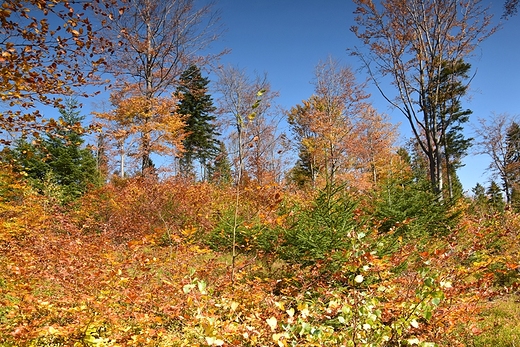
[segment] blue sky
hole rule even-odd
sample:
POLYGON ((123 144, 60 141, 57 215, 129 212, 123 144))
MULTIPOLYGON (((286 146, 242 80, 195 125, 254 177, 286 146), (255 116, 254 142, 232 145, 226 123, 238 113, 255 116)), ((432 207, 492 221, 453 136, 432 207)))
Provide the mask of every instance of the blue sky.
MULTIPOLYGON (((266 72, 273 89, 280 93, 277 103, 287 110, 313 94, 312 80, 314 69, 318 62, 330 56, 355 69, 360 67, 359 62, 348 54, 347 49, 361 44, 349 29, 354 23, 354 4, 347 0, 327 0, 323 1, 309 0, 217 0, 214 5, 220 12, 222 22, 226 29, 224 35, 213 45, 214 49, 230 48, 231 52, 222 58, 221 63, 234 65, 246 70, 250 74, 266 72)), ((471 93, 462 106, 473 110, 471 123, 476 124, 477 118, 491 117, 493 113, 507 113, 520 116, 520 40, 518 36, 520 29, 520 14, 503 23, 501 30, 489 38, 475 51, 469 62, 477 73, 471 84, 471 93)), ((464 160, 466 166, 458 172, 465 189, 469 190, 478 182, 488 185, 488 175, 485 171, 489 163, 488 157, 471 155, 464 160)), ((378 110, 390 115, 394 123, 400 123, 401 137, 409 137, 408 126, 404 117, 396 111, 392 111, 375 89, 371 87, 367 90, 372 94, 371 101, 378 110)), ((504 0, 488 3, 495 16, 495 24, 499 22, 504 0)), ((357 75, 361 81, 367 76, 361 72, 357 75)), ((471 134, 471 124, 467 130, 471 134)))

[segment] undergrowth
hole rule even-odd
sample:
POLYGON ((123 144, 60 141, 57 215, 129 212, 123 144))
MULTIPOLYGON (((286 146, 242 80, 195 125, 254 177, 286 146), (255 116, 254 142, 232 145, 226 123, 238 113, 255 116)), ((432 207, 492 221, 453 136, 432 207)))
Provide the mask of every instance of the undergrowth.
POLYGON ((518 234, 520 217, 513 212, 476 218, 468 215, 448 234, 433 234, 421 229, 424 225, 409 223, 407 228, 417 228, 406 237, 391 226, 383 232, 359 200, 340 188, 327 190, 306 200, 299 196, 281 195, 279 187, 246 187, 243 191, 238 230, 238 256, 234 258, 234 279, 231 275, 229 207, 234 195, 209 185, 184 186, 180 181, 149 183, 147 188, 130 181, 103 188, 103 194, 85 196, 72 211, 56 209, 41 197, 24 192, 26 199, 3 210, 0 243, 0 345, 7 346, 401 346, 514 346, 518 332, 518 305, 512 295, 507 301, 496 300, 501 294, 518 291, 518 234))

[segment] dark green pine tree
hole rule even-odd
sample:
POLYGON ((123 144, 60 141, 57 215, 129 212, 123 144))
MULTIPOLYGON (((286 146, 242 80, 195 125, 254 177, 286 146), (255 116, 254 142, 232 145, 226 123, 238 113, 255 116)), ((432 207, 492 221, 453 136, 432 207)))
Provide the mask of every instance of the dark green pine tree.
POLYGON ((213 164, 208 166, 208 177, 215 183, 222 185, 226 185, 230 184, 232 180, 231 169, 231 163, 229 160, 227 151, 224 143, 219 141, 219 148, 218 153, 214 160, 213 164))
POLYGON ((220 135, 214 122, 216 118, 214 114, 215 108, 211 97, 208 93, 207 86, 210 81, 206 78, 202 77, 200 69, 197 66, 193 65, 183 72, 180 78, 180 83, 175 95, 181 99, 178 105, 178 112, 187 117, 186 122, 186 127, 187 135, 183 142, 185 150, 184 154, 180 161, 181 171, 185 174, 190 175, 194 173, 194 163, 198 160, 202 167, 203 171, 202 178, 207 180, 208 172, 208 164, 212 162, 219 153, 219 142, 216 138, 220 135))
POLYGON ((478 183, 472 188, 473 196, 473 202, 472 207, 474 212, 478 212, 481 215, 487 213, 488 208, 488 200, 486 194, 486 188, 479 183, 478 183))
POLYGON ((295 165, 290 172, 290 180, 294 183, 299 187, 302 188, 309 184, 314 185, 314 183, 318 173, 318 170, 314 164, 312 156, 304 145, 300 145, 299 152, 299 157, 295 165))
POLYGON ((505 181, 508 184, 505 184, 506 196, 507 202, 511 204, 514 210, 520 210, 520 127, 518 123, 512 122, 510 126, 507 128, 506 137, 506 166, 505 181))
POLYGON ((461 99, 466 93, 468 88, 468 84, 463 84, 462 80, 469 78, 468 73, 471 67, 471 65, 460 60, 452 63, 444 63, 439 79, 437 87, 441 89, 439 107, 440 121, 438 127, 442 131, 441 138, 442 151, 444 158, 444 163, 447 181, 448 193, 450 200, 458 196, 462 196, 462 187, 456 174, 457 169, 463 166, 461 159, 466 155, 473 139, 465 137, 463 133, 463 125, 469 121, 469 117, 472 113, 470 109, 463 110, 461 104, 461 99))
POLYGON ((388 232, 392 230, 394 236, 421 237, 427 234, 447 234, 458 222, 461 214, 456 209, 452 209, 452 204, 448 202, 439 200, 437 195, 431 191, 427 173, 428 164, 415 139, 410 139, 409 149, 401 147, 397 152, 402 161, 403 169, 410 168, 412 175, 397 175, 381 181, 381 189, 374 192, 372 204, 377 227, 380 232, 388 232))
POLYGON ((78 110, 78 102, 74 99, 68 99, 65 104, 64 108, 60 109, 60 115, 56 129, 51 132, 37 145, 24 139, 18 141, 13 151, 14 156, 21 168, 27 175, 34 187, 43 192, 45 191, 49 180, 60 187, 62 191, 62 202, 71 201, 86 192, 89 187, 100 185, 101 181, 95 158, 91 150, 83 146, 85 132, 81 124, 84 118, 78 110))
POLYGON ((495 182, 493 180, 487 190, 488 199, 488 203, 490 207, 493 211, 502 212, 504 211, 505 203, 500 186, 495 182))

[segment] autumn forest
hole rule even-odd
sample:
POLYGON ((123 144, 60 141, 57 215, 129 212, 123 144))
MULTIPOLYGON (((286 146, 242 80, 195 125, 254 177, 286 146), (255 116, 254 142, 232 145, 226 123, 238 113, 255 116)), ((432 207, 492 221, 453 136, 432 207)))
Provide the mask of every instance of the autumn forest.
MULTIPOLYGON (((359 41, 346 52, 364 67, 358 72, 332 57, 316 62, 310 97, 284 110, 275 105, 279 94, 264 75, 219 63, 228 52, 211 50, 224 31, 214 4, 192 0, 51 0, 3 0, 0 13, 0 346, 487 346, 510 347, 520 345, 520 124, 516 118, 502 113, 487 119, 476 118, 464 104, 474 72, 468 57, 498 30, 484 0, 355 0, 352 31, 359 41), (470 150, 490 157, 492 180, 465 191, 457 174, 470 150), (394 122, 370 102, 370 84, 401 117, 411 137, 403 141, 394 122), (464 130, 471 124, 475 130, 475 139, 464 130)), ((518 0, 505 1, 503 21, 518 14, 518 0)))

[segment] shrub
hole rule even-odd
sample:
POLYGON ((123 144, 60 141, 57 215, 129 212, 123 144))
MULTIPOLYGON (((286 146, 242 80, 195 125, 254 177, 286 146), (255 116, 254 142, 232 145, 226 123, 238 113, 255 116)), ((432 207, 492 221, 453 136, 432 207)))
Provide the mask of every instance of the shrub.
POLYGON ((347 249, 351 244, 350 239, 354 236, 353 231, 357 225, 355 213, 356 203, 351 200, 343 186, 334 187, 330 186, 320 192, 310 207, 295 206, 288 221, 288 226, 283 230, 284 240, 279 252, 280 257, 290 263, 296 263, 307 266, 326 259, 332 252, 347 249))
MULTIPOLYGON (((243 216, 238 216, 237 225, 237 230, 235 240, 236 246, 243 252, 261 251, 267 253, 271 253, 275 248, 278 242, 279 235, 277 230, 265 224, 257 217, 246 221, 243 216)), ((206 237, 205 241, 213 250, 222 251, 231 251, 233 244, 233 234, 235 211, 231 209, 224 212, 214 229, 206 237)))
POLYGON ((448 201, 439 201, 437 197, 431 192, 428 186, 429 182, 409 182, 403 185, 395 184, 390 184, 379 192, 379 196, 376 201, 373 213, 379 227, 379 231, 383 233, 393 231, 396 236, 408 237, 415 238, 430 235, 445 235, 451 231, 457 224, 460 219, 461 211, 448 201))

